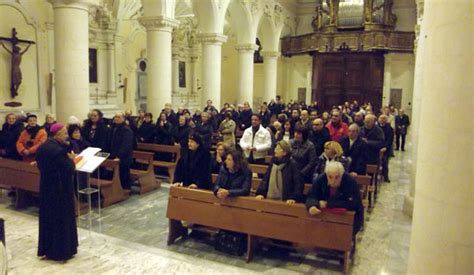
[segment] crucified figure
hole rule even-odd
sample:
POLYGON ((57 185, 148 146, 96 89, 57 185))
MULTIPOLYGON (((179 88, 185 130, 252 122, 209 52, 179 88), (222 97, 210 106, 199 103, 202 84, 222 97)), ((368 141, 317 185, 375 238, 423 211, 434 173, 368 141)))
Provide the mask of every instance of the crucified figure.
POLYGON ((29 48, 32 45, 30 44, 29 43, 25 49, 22 52, 20 47, 15 45, 12 50, 9 50, 1 41, 0 43, 5 50, 11 55, 11 95, 13 98, 18 95, 18 90, 20 85, 22 81, 22 75, 20 67, 22 56, 29 48))

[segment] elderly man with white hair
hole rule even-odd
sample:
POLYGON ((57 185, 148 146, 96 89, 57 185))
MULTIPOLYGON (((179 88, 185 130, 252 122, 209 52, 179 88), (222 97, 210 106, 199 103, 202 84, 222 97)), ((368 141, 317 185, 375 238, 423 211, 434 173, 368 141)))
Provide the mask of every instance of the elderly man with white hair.
POLYGON ((351 211, 355 211, 355 214, 353 228, 353 235, 355 236, 362 226, 364 220, 363 211, 363 207, 361 199, 360 192, 357 182, 348 174, 344 172, 344 167, 340 162, 332 161, 327 164, 325 168, 325 172, 319 176, 313 184, 308 194, 306 201, 306 207, 310 215, 317 215, 325 209, 333 209, 342 208, 351 211))

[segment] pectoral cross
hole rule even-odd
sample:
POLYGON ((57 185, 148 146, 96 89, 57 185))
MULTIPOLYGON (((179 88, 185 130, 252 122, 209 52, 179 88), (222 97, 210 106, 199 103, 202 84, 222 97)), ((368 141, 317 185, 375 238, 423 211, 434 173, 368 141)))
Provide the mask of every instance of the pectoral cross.
POLYGON ((36 43, 33 41, 18 39, 17 36, 17 32, 15 28, 12 28, 12 34, 11 38, 4 37, 0 37, 0 43, 5 50, 11 55, 11 87, 10 89, 11 93, 11 97, 14 98, 18 95, 18 89, 22 81, 22 75, 20 67, 22 56, 29 48, 32 44, 36 43), (7 48, 2 41, 6 41, 11 43, 11 50, 7 48), (28 44, 26 48, 22 51, 23 50, 17 45, 21 43, 28 44))

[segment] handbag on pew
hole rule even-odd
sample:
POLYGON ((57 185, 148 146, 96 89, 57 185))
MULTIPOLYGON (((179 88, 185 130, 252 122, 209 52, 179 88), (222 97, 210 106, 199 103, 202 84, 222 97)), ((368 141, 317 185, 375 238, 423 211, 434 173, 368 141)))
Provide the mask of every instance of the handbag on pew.
POLYGON ((215 236, 214 243, 214 248, 218 251, 228 254, 238 256, 242 256, 246 252, 247 248, 247 235, 240 233, 229 231, 224 230, 220 230, 215 236))

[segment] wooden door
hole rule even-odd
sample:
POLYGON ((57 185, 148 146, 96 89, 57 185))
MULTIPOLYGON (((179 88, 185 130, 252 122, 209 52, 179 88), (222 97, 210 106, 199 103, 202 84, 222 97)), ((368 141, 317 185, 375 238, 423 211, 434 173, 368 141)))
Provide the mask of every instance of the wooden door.
POLYGON ((402 93, 402 89, 391 89, 390 92, 390 100, 389 104, 394 106, 396 109, 400 109, 401 107, 402 93))

